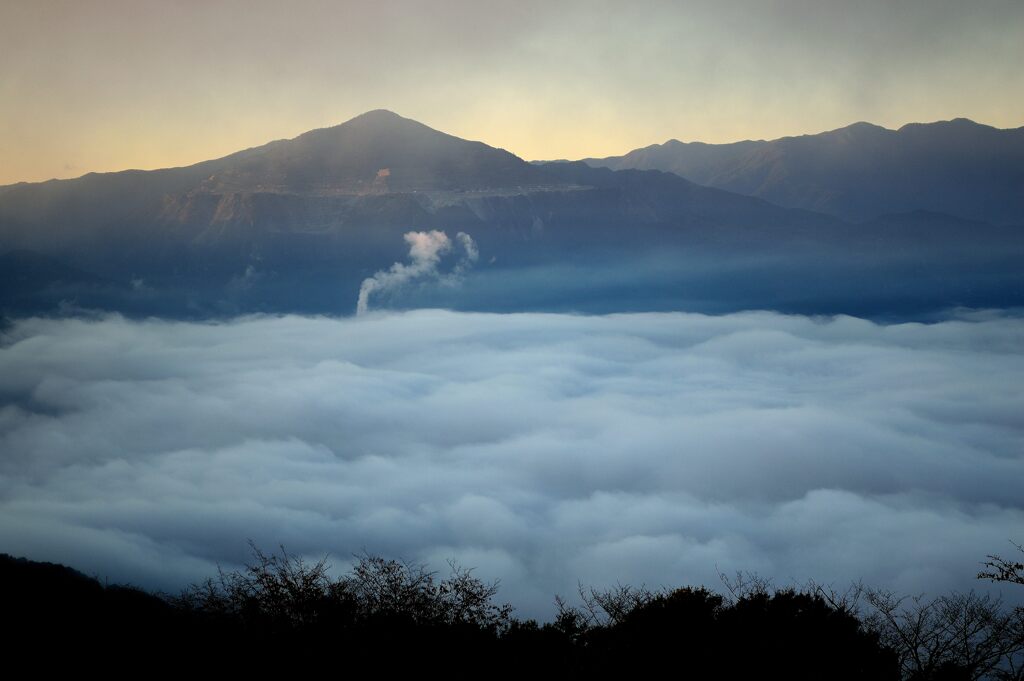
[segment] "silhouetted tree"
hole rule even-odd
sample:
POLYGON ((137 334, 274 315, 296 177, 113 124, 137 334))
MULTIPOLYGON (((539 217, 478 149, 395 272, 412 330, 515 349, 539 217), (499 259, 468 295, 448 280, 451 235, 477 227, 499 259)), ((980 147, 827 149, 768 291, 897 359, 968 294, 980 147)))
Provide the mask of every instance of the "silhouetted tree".
POLYGON ((556 621, 564 621, 569 628, 586 629, 614 626, 620 623, 632 612, 650 602, 664 592, 650 590, 644 586, 636 587, 620 584, 601 590, 593 587, 585 588, 581 583, 577 588, 581 606, 571 606, 560 596, 555 597, 558 614, 556 621))
POLYGON ((492 600, 498 591, 498 582, 486 583, 474 577, 471 569, 465 569, 453 562, 449 562, 451 573, 447 579, 438 580, 435 572, 427 570, 425 565, 395 560, 365 554, 360 556, 350 575, 343 578, 337 583, 338 588, 352 595, 363 617, 401 617, 415 623, 437 625, 467 625, 499 633, 507 627, 511 620, 512 606, 508 604, 496 604, 492 600))
POLYGON ((365 554, 358 557, 350 573, 337 579, 331 577, 326 557, 310 563, 280 547, 280 554, 267 554, 249 542, 254 559, 241 570, 225 571, 219 568, 217 576, 189 587, 173 600, 179 607, 216 616, 233 616, 247 622, 297 628, 315 625, 325 614, 343 609, 357 619, 402 619, 414 624, 447 625, 468 625, 500 633, 511 621, 512 605, 493 603, 499 584, 483 582, 472 575, 472 571, 450 562, 451 575, 441 580, 423 565, 365 554))
MULTIPOLYGON (((1007 559, 997 555, 987 555, 988 560, 984 564, 986 569, 978 573, 977 578, 1024 585, 1024 562, 1007 559)), ((1014 543, 1015 547, 1024 554, 1024 545, 1014 543)))
POLYGON ((512 606, 494 602, 499 585, 478 580, 471 571, 451 562, 449 577, 442 579, 423 565, 365 554, 358 557, 349 573, 332 578, 326 556, 312 563, 281 548, 279 553, 267 554, 250 542, 253 559, 241 569, 227 571, 219 568, 216 576, 186 589, 171 601, 181 610, 192 615, 210 639, 220 641, 220 656, 232 656, 253 662, 273 650, 275 659, 324 659, 342 655, 349 665, 373 664, 382 673, 392 675, 413 670, 442 672, 461 678, 479 673, 481 660, 496 658, 500 639, 512 623, 512 606))
POLYGON ((736 679, 765 678, 896 681, 900 678, 896 655, 881 643, 877 634, 866 629, 852 612, 835 607, 818 594, 787 589, 772 589, 767 581, 741 575, 733 582, 730 599, 702 587, 655 591, 620 585, 604 590, 579 588, 581 605, 573 607, 558 599, 559 613, 554 625, 575 640, 576 654, 574 671, 581 677, 606 678, 641 677, 662 674, 666 668, 683 677, 736 679))
POLYGON ((178 597, 171 599, 174 604, 186 610, 214 617, 234 617, 248 627, 283 629, 308 627, 316 624, 323 613, 331 609, 344 595, 336 582, 328 574, 329 567, 326 556, 314 563, 310 563, 280 547, 280 554, 267 554, 250 542, 250 546, 254 560, 240 570, 226 571, 219 568, 217 576, 186 588, 178 597))
POLYGON ((1020 609, 1006 610, 998 597, 971 592, 946 595, 930 599, 920 596, 909 598, 884 590, 868 590, 867 599, 874 611, 867 618, 868 625, 880 634, 882 641, 897 651, 904 679, 915 681, 935 681, 939 679, 958 679, 975 680, 985 678, 1020 679, 1024 653, 1024 613, 1020 609))
POLYGON ((719 639, 723 641, 744 641, 744 655, 731 659, 733 678, 754 678, 768 673, 790 679, 868 679, 896 681, 900 676, 895 653, 881 641, 877 633, 865 627, 861 621, 849 611, 835 607, 819 594, 788 588, 767 592, 755 592, 738 599, 722 612, 719 639))

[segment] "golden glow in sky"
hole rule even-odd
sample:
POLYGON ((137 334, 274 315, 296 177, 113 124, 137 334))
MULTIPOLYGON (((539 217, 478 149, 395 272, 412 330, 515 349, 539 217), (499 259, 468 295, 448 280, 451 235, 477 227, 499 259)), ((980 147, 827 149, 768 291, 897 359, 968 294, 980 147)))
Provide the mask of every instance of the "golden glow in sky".
POLYGON ((770 0, 667 2, 323 2, 98 0, 94 1, 4 0, 0 5, 0 184, 79 176, 87 172, 184 165, 344 121, 370 109, 385 108, 451 134, 503 147, 529 160, 613 155, 671 138, 719 142, 817 132, 864 120, 889 127, 963 116, 998 127, 1024 126, 1024 4, 1016 0, 981 0, 971 3, 928 0, 841 2, 770 0))

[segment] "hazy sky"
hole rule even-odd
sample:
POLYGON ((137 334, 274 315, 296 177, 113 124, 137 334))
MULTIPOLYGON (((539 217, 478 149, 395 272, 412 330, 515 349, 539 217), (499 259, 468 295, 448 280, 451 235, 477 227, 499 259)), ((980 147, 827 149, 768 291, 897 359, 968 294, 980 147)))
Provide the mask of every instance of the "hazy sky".
POLYGON ((503 147, 528 159, 614 154, 670 138, 719 142, 822 131, 863 119, 888 126, 963 116, 1001 127, 1024 126, 1024 4, 1018 0, 865 0, 857 3, 798 0, 588 2, 399 2, 123 0, 0 0, 0 183, 82 175, 88 171, 187 164, 341 122, 370 109, 387 108, 450 133, 503 147))

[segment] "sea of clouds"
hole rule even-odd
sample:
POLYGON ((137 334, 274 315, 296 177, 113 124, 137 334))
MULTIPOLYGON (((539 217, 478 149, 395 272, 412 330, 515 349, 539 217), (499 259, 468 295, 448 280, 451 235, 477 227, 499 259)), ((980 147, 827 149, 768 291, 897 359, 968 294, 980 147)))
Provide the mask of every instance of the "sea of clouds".
POLYGON ((451 558, 502 584, 500 594, 526 616, 550 617, 555 593, 571 596, 583 584, 722 585, 718 572, 753 571, 783 583, 811 578, 843 585, 854 579, 911 593, 987 587, 973 578, 988 553, 1010 554, 1024 532, 1024 320, 992 314, 928 324, 880 325, 847 316, 822 319, 758 312, 713 316, 680 313, 591 316, 544 314, 473 314, 425 310, 349 318, 259 317, 203 323, 107 318, 22 320, 5 329, 0 346, 0 551, 74 566, 90 574, 170 590, 247 560, 247 542, 313 556, 329 553, 339 573, 359 551, 426 562, 439 569, 451 558))

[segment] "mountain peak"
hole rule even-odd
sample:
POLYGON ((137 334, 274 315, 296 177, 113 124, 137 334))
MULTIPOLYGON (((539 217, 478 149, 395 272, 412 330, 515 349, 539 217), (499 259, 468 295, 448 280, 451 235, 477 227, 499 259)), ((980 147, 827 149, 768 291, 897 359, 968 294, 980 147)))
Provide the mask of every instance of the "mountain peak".
POLYGON ((888 130, 882 126, 865 121, 859 121, 849 125, 845 129, 850 131, 865 132, 876 132, 880 131, 884 132, 888 132, 888 130))
POLYGON ((955 130, 964 131, 987 130, 999 130, 989 125, 978 123, 968 118, 962 117, 958 117, 948 120, 938 121, 927 123, 909 123, 899 128, 899 132, 928 130, 947 131, 955 130))
POLYGON ((354 117, 347 122, 351 122, 361 120, 383 120, 387 119, 392 120, 399 119, 404 120, 408 120, 394 112, 387 109, 380 108, 368 111, 354 117))
POLYGON ((542 172, 508 151, 449 135, 385 109, 368 111, 337 126, 313 130, 290 140, 281 140, 227 157, 219 162, 221 169, 204 183, 204 190, 218 193, 244 191, 281 193, 344 194, 495 189, 542 183, 542 172))
POLYGON ((340 124, 327 129, 336 129, 344 126, 353 127, 388 127, 410 125, 422 128, 430 129, 429 127, 412 119, 406 118, 396 113, 386 109, 375 109, 356 116, 340 124))
POLYGON ((401 134, 427 136, 432 135, 449 137, 453 140, 457 138, 445 134, 413 119, 406 118, 387 109, 375 109, 356 116, 342 123, 328 127, 311 130, 285 142, 296 142, 310 138, 322 142, 335 138, 340 134, 352 134, 364 137, 368 136, 401 134))

